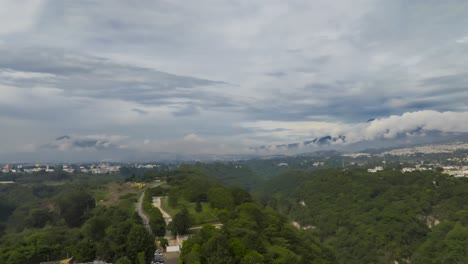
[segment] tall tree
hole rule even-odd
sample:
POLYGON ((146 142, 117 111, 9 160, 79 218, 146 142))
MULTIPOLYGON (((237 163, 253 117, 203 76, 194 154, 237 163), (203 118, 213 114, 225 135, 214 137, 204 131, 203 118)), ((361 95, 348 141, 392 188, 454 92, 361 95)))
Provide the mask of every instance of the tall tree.
POLYGON ((183 207, 182 211, 181 211, 174 216, 170 226, 170 229, 173 234, 178 234, 183 235, 187 233, 191 225, 191 218, 189 213, 187 209, 183 207))
POLYGON ((147 232, 147 230, 142 226, 138 225, 134 225, 130 231, 127 242, 127 252, 129 257, 133 262, 138 263, 138 255, 140 252, 144 252, 146 261, 150 262, 154 249, 155 251, 155 245, 153 236, 147 232))
POLYGON ((85 213, 91 209, 95 207, 95 201, 93 197, 85 191, 81 190, 68 190, 57 197, 57 204, 60 210, 60 214, 66 222, 68 226, 72 227, 76 227, 80 226, 83 222, 85 213))

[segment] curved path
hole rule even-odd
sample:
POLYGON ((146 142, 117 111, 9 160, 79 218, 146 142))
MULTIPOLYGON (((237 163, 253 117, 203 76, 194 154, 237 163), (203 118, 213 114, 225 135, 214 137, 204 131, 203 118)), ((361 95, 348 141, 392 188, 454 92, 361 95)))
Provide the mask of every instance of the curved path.
MULTIPOLYGON (((151 234, 152 232, 151 228, 149 224, 149 218, 144 212, 142 208, 142 204, 145 194, 145 190, 140 196, 137 203, 136 210, 138 214, 142 220, 144 226, 151 234)), ((172 217, 168 213, 162 209, 161 204, 161 197, 153 197, 153 205, 161 211, 167 225, 171 220, 172 222, 172 217)), ((173 252, 169 253, 164 254, 165 263, 170 264, 177 264, 180 256, 180 252, 173 252)), ((173 237, 167 229, 165 238, 169 240, 173 237)), ((158 182, 151 187, 159 186, 165 182, 158 182)))
POLYGON ((144 227, 152 234, 151 226, 149 224, 149 220, 148 216, 144 213, 142 208, 142 204, 145 194, 145 192, 143 192, 139 198, 138 201, 137 205, 136 210, 138 214, 142 220, 144 227))
POLYGON ((152 198, 153 206, 157 208, 161 211, 161 212, 165 220, 166 224, 168 224, 172 221, 172 217, 162 208, 161 202, 161 198, 164 198, 162 197, 154 197, 152 198))
POLYGON ((212 225, 217 228, 219 229, 224 225, 220 222, 214 222, 210 223, 206 223, 201 225, 194 226, 188 229, 190 230, 194 230, 201 229, 203 226, 209 224, 207 225, 212 225))
MULTIPOLYGON (((142 220, 144 226, 151 234, 152 232, 151 227, 149 224, 149 219, 147 215, 144 212, 142 208, 142 204, 145 194, 146 188, 140 196, 137 203, 136 210, 138 214, 142 220)), ((166 182, 156 182, 150 187, 156 187, 166 182)))

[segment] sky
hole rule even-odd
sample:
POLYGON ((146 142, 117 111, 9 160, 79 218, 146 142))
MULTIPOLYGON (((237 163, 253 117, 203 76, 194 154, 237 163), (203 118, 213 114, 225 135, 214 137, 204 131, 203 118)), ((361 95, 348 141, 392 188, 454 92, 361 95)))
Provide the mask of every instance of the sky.
POLYGON ((220 154, 251 153, 254 146, 294 143, 324 136, 346 136, 346 143, 396 138, 402 135, 422 136, 433 130, 445 133, 468 132, 468 20, 468 1, 342 0, 331 1, 297 0, 284 1, 218 0, 181 1, 170 0, 110 1, 86 0, 0 0, 0 160, 51 159, 122 159, 117 153, 136 153, 144 158, 145 153, 220 154))

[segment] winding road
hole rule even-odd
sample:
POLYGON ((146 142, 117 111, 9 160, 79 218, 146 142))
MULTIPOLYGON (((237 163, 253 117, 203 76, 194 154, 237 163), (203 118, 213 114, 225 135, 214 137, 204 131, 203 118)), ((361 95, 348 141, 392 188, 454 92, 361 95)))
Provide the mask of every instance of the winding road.
MULTIPOLYGON (((151 227, 149 224, 149 219, 147 215, 144 212, 142 208, 142 204, 145 194, 146 188, 140 196, 137 203, 136 210, 138 214, 142 220, 144 226, 151 234, 152 232, 151 227)), ((156 187, 166 182, 156 182, 150 187, 152 188, 156 187)))
POLYGON ((136 210, 138 214, 142 220, 144 227, 152 234, 151 226, 149 224, 149 220, 148 216, 144 213, 142 208, 142 204, 145 194, 145 192, 143 192, 139 198, 137 203, 136 210))
MULTIPOLYGON (((145 195, 144 191, 140 196, 137 203, 136 210, 138 214, 142 220, 144 227, 152 234, 151 226, 149 224, 149 220, 148 216, 144 212, 142 206, 143 200, 145 195)), ((153 205, 161 211, 167 225, 171 220, 172 222, 172 217, 165 211, 161 207, 161 197, 153 197, 153 205)), ((170 264, 177 264, 181 252, 172 252, 170 253, 165 253, 164 255, 165 263, 170 264)), ((169 240, 172 239, 172 236, 168 230, 166 230, 165 238, 169 240)), ((159 186, 165 182, 158 182, 151 187, 159 186)))

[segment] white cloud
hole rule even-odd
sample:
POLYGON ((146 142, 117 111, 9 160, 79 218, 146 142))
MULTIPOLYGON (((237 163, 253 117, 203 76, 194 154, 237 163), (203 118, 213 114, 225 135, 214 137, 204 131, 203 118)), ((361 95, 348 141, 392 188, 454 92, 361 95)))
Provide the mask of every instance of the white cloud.
POLYGON ((467 5, 444 1, 436 5, 415 1, 315 1, 295 0, 287 1, 205 0, 181 3, 176 1, 63 1, 59 0, 41 1, 0 1, 0 121, 0 129, 5 140, 0 140, 0 148, 9 151, 30 142, 37 146, 49 140, 50 135, 77 134, 118 134, 131 136, 119 146, 140 147, 146 151, 223 151, 238 150, 250 145, 293 142, 326 135, 346 135, 349 142, 379 138, 391 138, 415 129, 450 131, 466 131, 463 122, 450 121, 442 124, 443 120, 466 118, 468 95, 466 91, 468 50, 466 43, 467 5), (377 118, 373 123, 360 123, 371 118, 377 118))
POLYGON ((468 43, 468 36, 464 36, 466 37, 463 37, 457 40, 456 42, 461 44, 468 43))
POLYGON ((0 28, 0 35, 2 34, 15 33, 30 30, 35 24, 36 18, 38 14, 41 10, 45 1, 43 0, 0 0, 0 25, 2 25, 0 28))
POLYGON ((243 124, 243 126, 257 130, 256 135, 266 138, 275 139, 277 143, 291 143, 295 141, 305 141, 317 137, 331 136, 333 137, 346 136, 346 143, 351 143, 382 139, 393 139, 401 135, 413 135, 413 133, 424 135, 424 132, 435 131, 448 133, 453 132, 468 132, 468 112, 443 112, 424 110, 425 111, 410 112, 399 115, 394 115, 387 117, 376 119, 370 122, 353 124, 318 122, 282 122, 266 121, 256 122, 252 124, 243 124))
POLYGON ((192 133, 190 134, 189 134, 183 137, 183 141, 193 143, 202 143, 206 141, 205 139, 193 133, 192 133))
POLYGON ((21 80, 22 79, 41 79, 54 78, 57 76, 56 75, 48 73, 29 72, 21 71, 16 71, 7 69, 5 70, 0 70, 0 78, 17 79, 21 80))

